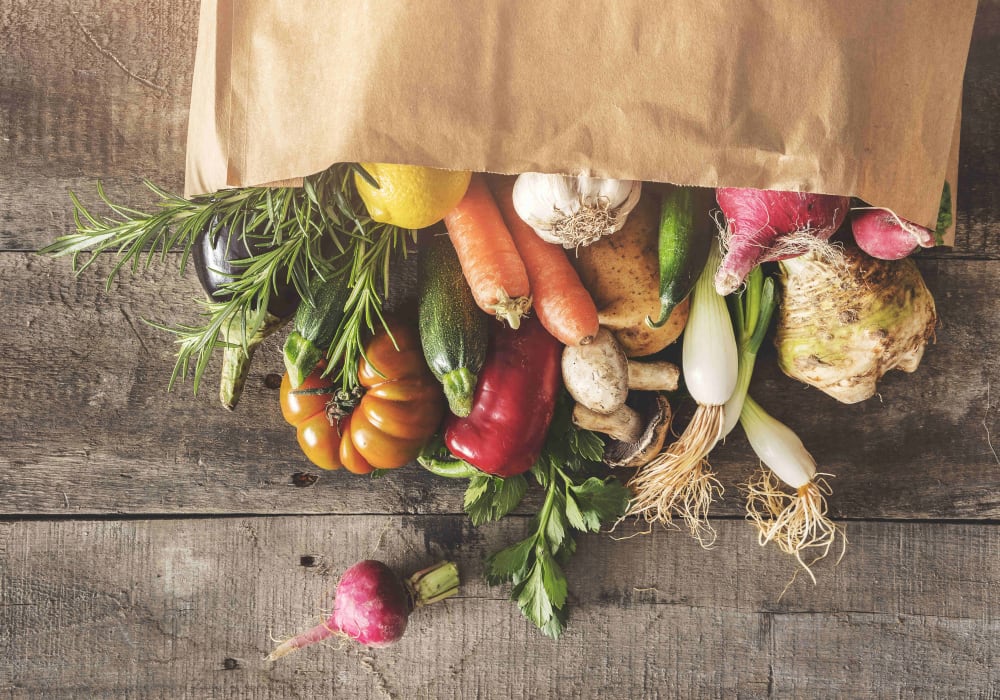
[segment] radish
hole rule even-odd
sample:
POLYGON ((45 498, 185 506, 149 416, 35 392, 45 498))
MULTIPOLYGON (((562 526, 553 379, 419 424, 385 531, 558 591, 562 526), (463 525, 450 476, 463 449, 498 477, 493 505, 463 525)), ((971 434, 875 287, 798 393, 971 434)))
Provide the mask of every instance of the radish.
POLYGON ((384 563, 373 560, 366 560, 353 565, 344 572, 337 586, 333 613, 324 621, 314 627, 279 645, 266 659, 272 661, 335 634, 347 637, 367 647, 378 648, 389 646, 401 638, 406 628, 409 615, 413 608, 437 602, 458 592, 459 580, 457 566, 451 562, 443 562, 415 573, 404 582, 384 563))
POLYGON ((747 188, 718 188, 716 192, 716 199, 725 217, 726 227, 722 232, 726 253, 715 277, 715 288, 719 294, 725 296, 737 290, 751 270, 762 263, 795 257, 817 249, 829 252, 830 246, 824 242, 833 235, 842 223, 849 209, 849 199, 845 197, 801 192, 762 190, 747 188))
POLYGON ((863 207, 852 210, 851 217, 851 226, 856 243, 864 252, 873 257, 886 260, 897 260, 907 256, 919 247, 933 247, 935 243, 934 231, 902 218, 888 209, 863 207))

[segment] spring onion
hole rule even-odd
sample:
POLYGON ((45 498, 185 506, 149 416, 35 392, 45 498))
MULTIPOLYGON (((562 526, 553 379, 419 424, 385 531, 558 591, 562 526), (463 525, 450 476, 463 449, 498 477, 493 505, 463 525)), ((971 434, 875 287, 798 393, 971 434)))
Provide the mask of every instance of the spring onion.
POLYGON ((681 517, 694 537, 706 547, 714 543, 715 531, 708 523, 708 510, 714 497, 721 495, 722 487, 713 474, 706 458, 721 437, 725 426, 725 404, 736 389, 739 363, 736 340, 724 297, 715 292, 713 277, 721 261, 721 253, 717 240, 712 246, 707 262, 693 290, 689 319, 684 334, 682 353, 682 370, 687 390, 698 404, 694 415, 682 435, 663 452, 638 471, 630 483, 634 496, 628 514, 643 516, 649 522, 671 523, 674 516, 681 517))
POLYGON ((746 487, 748 491, 747 510, 748 519, 757 527, 761 547, 773 541, 785 552, 794 556, 816 582, 809 565, 828 555, 839 534, 846 547, 846 541, 841 528, 828 517, 826 497, 832 492, 824 477, 816 472, 816 462, 792 430, 769 415, 748 395, 744 402, 740 420, 752 448, 766 467, 746 487), (811 548, 820 553, 809 564, 803 560, 803 552, 811 548), (782 489, 779 480, 795 491, 791 495, 782 489))
POLYGON ((838 528, 827 516, 826 496, 831 493, 827 482, 817 473, 815 461, 795 432, 768 414, 747 394, 755 361, 777 303, 774 282, 757 268, 747 277, 745 290, 729 300, 733 323, 737 331, 740 350, 737 386, 725 407, 724 434, 728 434, 738 421, 742 425, 753 450, 767 468, 760 471, 747 486, 748 495, 747 508, 748 519, 757 527, 759 543, 763 546, 773 540, 782 551, 794 555, 814 580, 810 567, 802 558, 803 551, 809 548, 819 548, 821 552, 817 560, 827 555, 838 535, 838 528), (795 492, 791 495, 781 488, 781 481, 795 492))
POLYGON ((777 298, 774 281, 770 276, 766 278, 758 266, 747 276, 744 289, 739 294, 728 297, 734 325, 739 336, 739 367, 736 388, 724 407, 725 421, 722 436, 728 435, 739 422, 744 400, 747 395, 757 354, 761 346, 777 303, 777 298))

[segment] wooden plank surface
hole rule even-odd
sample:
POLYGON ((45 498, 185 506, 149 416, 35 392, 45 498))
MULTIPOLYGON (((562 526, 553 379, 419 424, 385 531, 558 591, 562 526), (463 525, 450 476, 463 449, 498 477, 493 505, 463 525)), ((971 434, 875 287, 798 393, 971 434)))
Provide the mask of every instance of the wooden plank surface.
MULTIPOLYGON (((143 318, 162 323, 193 322, 198 288, 192 271, 181 279, 176 273, 176 260, 149 273, 116 282, 108 295, 103 290, 107 261, 75 281, 66 262, 9 252, 0 256, 0 301, 9 329, 0 340, 0 482, 0 513, 75 515, 92 513, 242 513, 459 512, 461 501, 460 485, 408 468, 376 482, 342 472, 324 473, 312 467, 299 451, 293 430, 281 419, 275 390, 267 388, 267 374, 282 372, 278 341, 270 342, 255 361, 245 398, 235 413, 228 413, 217 403, 214 370, 196 398, 187 384, 166 392, 173 363, 172 337, 143 323, 143 318), (321 478, 309 489, 294 488, 294 473, 317 473, 321 478)), ((823 470, 836 475, 832 512, 845 518, 1000 518, 1000 470, 986 434, 1000 435, 1000 356, 984 350, 1000 335, 1000 301, 993 293, 996 262, 927 260, 920 263, 938 303, 942 325, 917 374, 890 373, 881 384, 881 398, 846 407, 779 374, 771 349, 762 354, 754 393, 773 414, 801 433, 823 470)), ((742 511, 735 484, 747 478, 757 463, 740 432, 718 451, 714 462, 731 495, 716 512, 735 516, 742 511)))
POLYGON ((706 552, 685 538, 663 533, 614 542, 606 535, 585 537, 568 571, 574 598, 570 629, 557 644, 535 633, 498 589, 488 588, 480 579, 482 555, 523 534, 523 517, 476 530, 457 516, 351 517, 319 516, 306 518, 232 518, 201 520, 21 522, 0 524, 0 588, 13 634, 0 639, 1 657, 12 664, 0 679, 0 694, 6 697, 341 697, 345 698, 820 697, 996 697, 1000 684, 995 600, 1000 569, 1000 531, 997 527, 914 524, 851 524, 852 554, 837 567, 819 565, 824 584, 814 588, 802 575, 781 595, 794 568, 782 554, 758 548, 744 523, 725 523, 718 548, 706 552), (465 580, 461 596, 416 612, 401 643, 386 650, 363 650, 344 643, 306 650, 273 664, 262 661, 273 642, 317 621, 339 570, 373 555, 406 572, 442 557, 456 557, 465 580))
POLYGON ((110 3, 97 0, 75 0, 71 3, 43 0, 36 2, 4 2, 0 8, 0 226, 0 249, 36 249, 73 225, 71 211, 66 205, 67 188, 92 194, 95 180, 102 179, 111 195, 141 205, 150 201, 141 185, 143 177, 176 191, 182 190, 185 137, 199 3, 174 0, 118 0, 110 3))
MULTIPOLYGON (((192 274, 178 279, 170 265, 102 288, 109 261, 75 281, 66 264, 30 253, 73 227, 67 189, 91 201, 99 178, 115 200, 148 207, 143 178, 180 191, 198 4, 181 0, 0 3, 0 347, 0 698, 577 697, 1000 697, 997 603, 1000 598, 1000 466, 989 437, 998 435, 1000 305, 994 292, 1000 257, 1000 135, 994 115, 1000 92, 1000 0, 981 0, 965 80, 957 247, 923 254, 920 265, 937 300, 942 323, 917 375, 887 376, 879 398, 849 408, 782 377, 765 351, 754 391, 769 410, 800 432, 824 469, 836 474, 831 510, 847 527, 851 544, 841 565, 818 564, 819 586, 800 576, 781 594, 797 568, 784 554, 757 546, 735 487, 756 463, 741 435, 722 448, 715 463, 728 493, 716 509, 719 545, 706 553, 680 532, 661 531, 617 542, 605 535, 584 537, 570 567, 572 626, 556 643, 533 631, 504 593, 481 582, 482 556, 523 535, 528 519, 520 515, 477 530, 460 514, 461 486, 408 468, 377 481, 326 472, 310 487, 295 487, 297 473, 317 474, 298 453, 293 434, 281 420, 267 376, 282 368, 275 341, 260 352, 241 409, 230 415, 217 406, 213 376, 198 398, 185 386, 165 392, 174 353, 170 339, 142 321, 192 321, 190 300, 200 295, 192 274), (316 620, 339 570, 370 555, 406 570, 445 555, 458 559, 466 581, 461 597, 415 614, 404 642, 391 649, 317 648, 270 665, 260 661, 272 642, 316 620)), ((538 505, 530 496, 520 513, 538 505)))

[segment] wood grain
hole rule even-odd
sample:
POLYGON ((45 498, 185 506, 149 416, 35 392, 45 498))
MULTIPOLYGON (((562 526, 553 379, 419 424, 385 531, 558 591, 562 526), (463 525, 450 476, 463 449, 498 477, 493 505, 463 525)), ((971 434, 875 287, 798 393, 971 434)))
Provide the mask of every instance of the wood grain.
POLYGON ((483 555, 522 535, 527 522, 520 518, 476 529, 459 516, 319 518, 232 518, 201 520, 20 522, 0 524, 0 628, 14 632, 0 638, 0 691, 7 697, 346 697, 354 698, 813 697, 995 697, 998 687, 996 583, 1000 574, 1000 531, 997 527, 913 524, 851 524, 851 548, 839 566, 818 564, 820 583, 815 587, 802 575, 781 595, 795 568, 781 553, 758 547, 745 523, 725 523, 718 548, 706 552, 677 532, 614 541, 605 535, 584 537, 568 571, 573 597, 572 625, 558 643, 541 636, 524 621, 504 590, 487 588, 480 578, 483 555), (360 559, 374 556, 405 572, 444 557, 457 558, 464 580, 461 596, 416 612, 401 643, 386 650, 367 650, 345 644, 305 650, 271 665, 262 661, 273 642, 317 621, 340 571, 360 559))
POLYGON ((797 568, 784 554, 757 546, 735 487, 757 463, 741 435, 720 449, 714 462, 728 493, 717 507, 718 547, 703 552, 683 533, 661 530, 617 542, 605 535, 584 537, 570 566, 571 627, 559 643, 541 637, 500 590, 481 582, 482 557, 524 535, 536 496, 502 523, 475 529, 460 512, 462 486, 409 467, 377 481, 314 470, 299 453, 292 430, 282 422, 267 375, 282 371, 276 340, 258 355, 243 403, 234 415, 218 407, 214 366, 199 397, 186 384, 166 392, 174 355, 171 339, 142 321, 194 322, 192 299, 201 296, 193 275, 176 276, 176 261, 102 289, 110 258, 76 281, 66 263, 29 254, 74 227, 66 190, 92 203, 98 178, 114 200, 143 208, 153 203, 141 179, 180 191, 198 3, 169 0, 76 1, 0 2, 0 539, 0 698, 179 698, 805 697, 1000 698, 997 603, 1000 598, 1000 465, 989 436, 998 436, 1000 304, 994 291, 1000 250, 1000 134, 994 117, 1000 89, 1000 0, 981 0, 965 79, 956 248, 924 252, 919 263, 938 302, 941 326, 916 375, 892 374, 881 383, 881 397, 849 408, 781 376, 765 348, 752 392, 770 411, 801 434, 824 470, 836 474, 831 512, 847 526, 850 544, 841 565, 817 564, 818 587, 800 574, 782 595, 797 568), (262 661, 272 642, 318 620, 339 570, 370 555, 408 571, 442 556, 458 560, 466 583, 460 597, 414 614, 407 637, 393 649, 316 648, 268 665, 262 661), (296 487, 300 473, 320 477, 309 487, 296 487))
POLYGON ((145 177, 177 192, 182 186, 185 137, 199 4, 195 2, 121 0, 111 3, 88 0, 67 2, 45 1, 5 3, 0 10, 0 43, 4 55, 0 63, 0 249, 34 249, 72 227, 72 211, 67 205, 67 188, 89 196, 99 178, 114 198, 145 207, 153 200, 143 192, 141 181, 145 177))
MULTIPOLYGON (((255 360, 246 395, 235 413, 225 412, 217 402, 214 366, 197 398, 187 383, 167 392, 174 350, 170 336, 142 322, 183 323, 195 320, 198 290, 193 271, 179 278, 174 259, 139 276, 122 278, 105 294, 103 284, 109 261, 103 259, 77 280, 72 278, 65 260, 11 253, 0 255, 0 303, 8 330, 0 338, 0 512, 15 514, 154 513, 452 513, 460 511, 461 484, 432 477, 413 466, 374 482, 342 472, 324 473, 310 489, 292 487, 295 472, 319 473, 300 454, 293 431, 281 418, 275 390, 266 388, 267 374, 283 372, 277 339, 269 341, 255 360)), ((836 475, 832 513, 845 518, 997 518, 1000 513, 1000 472, 985 431, 1000 435, 999 413, 987 404, 987 386, 994 384, 1000 401, 1000 357, 983 351, 1000 335, 1000 301, 992 293, 995 262, 922 260, 929 287, 937 294, 942 325, 917 374, 890 373, 881 383, 881 397, 848 407, 779 375, 771 349, 762 353, 754 394, 768 410, 801 434, 824 470, 836 475)), ((735 484, 747 478, 757 463, 741 434, 719 449, 714 463, 731 496, 715 510, 718 515, 739 515, 742 509, 735 484)))

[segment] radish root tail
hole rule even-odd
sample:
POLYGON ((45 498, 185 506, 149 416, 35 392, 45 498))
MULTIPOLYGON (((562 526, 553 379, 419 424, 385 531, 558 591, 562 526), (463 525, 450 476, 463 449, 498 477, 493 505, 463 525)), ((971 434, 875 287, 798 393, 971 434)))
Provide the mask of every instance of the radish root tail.
MULTIPOLYGON (((759 256, 750 256, 754 266, 765 263, 811 254, 817 259, 832 265, 846 267, 842 244, 833 243, 816 235, 815 229, 805 228, 778 237, 767 245, 755 245, 760 249, 759 256)), ((745 281, 739 275, 747 272, 727 268, 725 264, 718 270, 714 281, 718 293, 724 296, 737 291, 745 281)), ((715 219, 724 256, 728 254, 733 237, 732 230, 721 218, 715 219)), ((755 246, 741 239, 740 244, 746 246, 755 246)))
POLYGON ((748 492, 746 508, 747 517, 758 530, 758 540, 761 547, 773 541, 783 552, 793 555, 815 584, 816 580, 810 566, 827 556, 839 537, 846 548, 847 541, 843 529, 829 518, 826 498, 832 491, 825 479, 820 476, 801 487, 793 494, 786 492, 779 481, 770 470, 761 470, 746 487, 748 492), (802 557, 808 549, 819 553, 807 563, 802 557))
POLYGON ((649 523, 659 522, 667 525, 672 524, 675 516, 681 518, 692 536, 705 548, 711 548, 718 534, 708 521, 708 512, 713 500, 723 494, 722 484, 715 477, 706 458, 721 436, 723 425, 723 406, 700 406, 683 434, 663 452, 639 470, 629 483, 634 495, 627 515, 643 516, 649 523))
POLYGON ((273 661, 314 643, 322 641, 335 634, 344 634, 330 626, 324 621, 309 630, 283 642, 270 653, 265 659, 265 661, 273 661))

